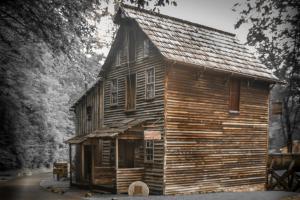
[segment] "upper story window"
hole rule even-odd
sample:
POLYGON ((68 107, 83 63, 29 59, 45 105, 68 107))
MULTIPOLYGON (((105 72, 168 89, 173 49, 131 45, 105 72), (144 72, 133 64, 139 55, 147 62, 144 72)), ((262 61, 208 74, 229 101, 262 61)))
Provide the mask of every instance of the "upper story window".
POLYGON ((133 110, 135 109, 136 101, 136 74, 131 74, 126 76, 126 96, 125 109, 128 110, 133 110))
POLYGON ((154 158, 154 141, 152 140, 145 140, 145 151, 144 153, 145 157, 144 161, 147 162, 153 162, 154 158))
POLYGON ((149 46, 150 48, 149 43, 149 39, 145 39, 143 42, 143 56, 144 58, 149 56, 149 46))
POLYGON ((112 81, 111 79, 110 92, 110 105, 117 105, 118 103, 118 81, 117 79, 113 79, 112 81))
POLYGON ((91 121, 92 119, 92 106, 87 106, 86 109, 87 121, 91 121))
POLYGON ((155 97, 155 72, 154 68, 149 68, 151 69, 146 70, 146 77, 145 84, 146 82, 145 89, 145 95, 146 99, 151 99, 155 97))
POLYGON ((121 62, 121 58, 120 51, 117 51, 115 59, 115 64, 116 66, 120 66, 121 62))
POLYGON ((230 87, 229 104, 229 109, 230 111, 234 111, 238 112, 239 111, 240 101, 240 80, 236 79, 231 79, 230 83, 230 87))

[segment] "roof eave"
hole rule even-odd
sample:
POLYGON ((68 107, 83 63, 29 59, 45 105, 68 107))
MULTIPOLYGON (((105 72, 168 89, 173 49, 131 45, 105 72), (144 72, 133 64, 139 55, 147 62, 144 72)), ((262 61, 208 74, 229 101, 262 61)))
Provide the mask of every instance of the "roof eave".
POLYGON ((176 60, 170 59, 164 56, 165 61, 171 63, 173 64, 171 65, 178 64, 179 64, 196 68, 203 68, 203 69, 217 72, 221 73, 230 74, 236 75, 241 77, 250 78, 255 80, 259 80, 271 83, 271 84, 280 83, 284 83, 277 78, 269 78, 260 76, 256 76, 244 73, 240 73, 232 71, 227 70, 215 69, 204 66, 199 65, 190 63, 188 63, 176 60))

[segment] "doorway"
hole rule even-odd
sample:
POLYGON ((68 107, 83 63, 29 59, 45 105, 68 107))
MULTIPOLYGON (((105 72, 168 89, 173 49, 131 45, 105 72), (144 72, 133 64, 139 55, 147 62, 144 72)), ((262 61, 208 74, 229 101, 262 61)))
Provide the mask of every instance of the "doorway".
POLYGON ((83 176, 85 181, 89 181, 91 180, 92 166, 92 145, 84 145, 84 165, 83 176))

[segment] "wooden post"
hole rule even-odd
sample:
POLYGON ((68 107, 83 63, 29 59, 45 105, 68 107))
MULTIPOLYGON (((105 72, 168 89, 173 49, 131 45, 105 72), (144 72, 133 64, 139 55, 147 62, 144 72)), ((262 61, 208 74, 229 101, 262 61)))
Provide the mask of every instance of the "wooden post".
POLYGON ((91 177, 91 183, 94 184, 94 168, 95 162, 94 157, 95 159, 95 154, 94 147, 95 149, 94 141, 94 139, 91 146, 92 161, 91 177))
POLYGON ((70 143, 69 145, 69 155, 70 169, 70 173, 69 171, 70 175, 70 187, 72 184, 72 147, 70 143))
POLYGON ((115 165, 116 171, 118 168, 118 138, 116 138, 115 141, 115 163, 116 161, 115 165))
POLYGON ((85 145, 81 144, 81 181, 84 181, 84 146, 85 145))
POLYGON ((118 172, 118 156, 119 158, 118 153, 118 138, 116 138, 115 141, 115 178, 116 184, 115 182, 116 186, 116 192, 118 195, 118 182, 117 178, 118 172))

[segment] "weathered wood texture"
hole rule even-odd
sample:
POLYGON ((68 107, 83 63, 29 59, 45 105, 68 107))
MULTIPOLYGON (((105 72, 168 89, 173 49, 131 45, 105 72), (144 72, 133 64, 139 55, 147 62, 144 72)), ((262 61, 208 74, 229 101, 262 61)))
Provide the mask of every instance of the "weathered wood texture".
MULTIPOLYGON (((145 39, 145 35, 138 29, 136 29, 136 58, 135 62, 127 63, 127 55, 124 51, 122 43, 118 45, 121 56, 121 65, 117 66, 114 61, 111 67, 106 70, 104 82, 104 125, 110 124, 129 118, 141 119, 145 118, 149 120, 144 129, 159 130, 162 132, 162 139, 158 141, 155 141, 154 158, 154 162, 145 164, 145 178, 144 180, 150 189, 150 193, 162 193, 163 183, 162 176, 163 178, 163 144, 164 106, 164 86, 165 68, 160 55, 152 44, 150 44, 150 49, 149 56, 144 58, 143 55, 143 40, 145 39), (132 112, 125 112, 125 86, 126 76, 133 73, 136 73, 136 78, 137 82, 136 86, 136 109, 132 112), (145 71, 150 68, 155 68, 155 98, 150 101, 145 99, 145 71), (118 105, 114 106, 110 106, 110 85, 112 79, 118 79, 118 105)), ((122 25, 123 33, 125 33, 127 26, 122 25)))
POLYGON ((130 184, 135 181, 139 181, 143 180, 144 172, 144 168, 124 168, 120 169, 117 169, 117 193, 127 193, 130 184))
POLYGON ((75 111, 76 121, 75 125, 76 129, 76 135, 83 135, 88 134, 94 131, 102 126, 103 122, 103 91, 101 82, 97 82, 95 86, 88 91, 77 103, 75 106, 75 111), (88 120, 87 113, 87 107, 91 106, 91 116, 90 120, 88 120))
POLYGON ((286 169, 287 169, 290 164, 293 160, 295 161, 294 170, 296 171, 300 171, 300 153, 295 153, 289 154, 291 153, 286 153, 278 154, 280 153, 276 153, 274 154, 269 154, 268 159, 268 166, 270 166, 272 160, 274 160, 273 163, 273 169, 277 170, 286 169))
POLYGON ((164 57, 170 60, 182 63, 191 64, 201 66, 219 71, 233 73, 251 77, 261 78, 267 80, 275 80, 277 79, 265 65, 262 65, 248 49, 238 41, 234 34, 226 32, 209 27, 164 15, 134 7, 125 5, 120 9, 123 11, 123 15, 136 20, 141 28, 145 32, 160 51, 164 57))
POLYGON ((234 115, 229 113, 229 90, 228 77, 205 73, 199 77, 196 70, 182 66, 179 67, 175 66, 168 69, 166 95, 166 147, 165 157, 166 161, 165 168, 165 194, 194 193, 203 192, 241 190, 262 189, 266 181, 268 110, 268 88, 262 89, 252 86, 248 86, 245 80, 241 80, 240 103, 240 113, 234 115))
POLYGON ((115 168, 111 167, 95 167, 94 172, 94 177, 93 184, 98 185, 103 185, 114 186, 115 184, 115 180, 116 176, 115 175, 116 173, 115 168))

